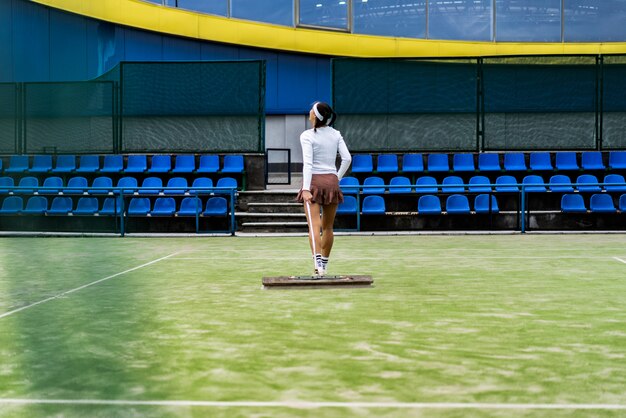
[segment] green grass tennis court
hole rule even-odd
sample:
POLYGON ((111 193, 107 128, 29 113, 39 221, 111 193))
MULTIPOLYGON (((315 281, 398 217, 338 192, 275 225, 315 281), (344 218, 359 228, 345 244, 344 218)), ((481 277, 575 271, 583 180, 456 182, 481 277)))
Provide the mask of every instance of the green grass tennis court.
POLYGON ((262 276, 310 274, 312 265, 306 237, 158 238, 0 238, 0 417, 281 417, 616 417, 626 415, 626 235, 599 234, 595 235, 337 236, 329 273, 372 274, 376 287, 365 289, 262 290, 262 276))

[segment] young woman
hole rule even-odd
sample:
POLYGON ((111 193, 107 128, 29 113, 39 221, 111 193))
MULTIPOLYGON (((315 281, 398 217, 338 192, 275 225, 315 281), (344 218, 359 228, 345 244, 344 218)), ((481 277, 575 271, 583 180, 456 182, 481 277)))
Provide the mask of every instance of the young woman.
POLYGON ((340 132, 331 127, 337 116, 328 104, 319 101, 313 105, 308 117, 312 127, 301 134, 300 139, 303 152, 303 184, 297 198, 299 202, 303 203, 309 229, 309 239, 314 261, 314 274, 325 275, 334 240, 333 225, 338 204, 343 202, 343 195, 339 186, 339 181, 348 170, 351 160, 351 156, 340 132), (341 164, 338 171, 336 167, 337 152, 341 157, 341 164))

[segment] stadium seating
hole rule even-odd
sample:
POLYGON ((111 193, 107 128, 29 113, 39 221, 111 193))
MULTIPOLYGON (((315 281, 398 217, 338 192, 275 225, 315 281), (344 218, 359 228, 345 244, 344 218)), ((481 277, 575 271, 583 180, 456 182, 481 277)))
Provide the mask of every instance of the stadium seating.
POLYGON ((29 170, 29 172, 34 173, 44 173, 48 172, 52 170, 52 159, 51 155, 35 155, 33 158, 33 162, 32 166, 29 170))
POLYGON ((490 153, 483 153, 478 155, 478 170, 482 172, 497 172, 501 171, 501 168, 498 154, 490 153))
POLYGON ((622 213, 626 213, 626 194, 624 194, 620 196, 619 203, 619 209, 622 213))
POLYGON ((529 160, 530 169, 534 171, 551 171, 555 168, 552 165, 550 153, 548 152, 531 152, 530 155, 530 162, 529 160))
POLYGON ((442 192, 447 193, 461 193, 465 191, 465 187, 463 186, 464 182, 462 178, 458 176, 448 176, 443 179, 442 184, 442 192))
POLYGON ((542 177, 538 175, 528 175, 523 178, 522 184, 525 186, 525 192, 546 192, 547 190, 545 186, 543 185, 544 181, 542 177))
POLYGON ((18 188, 24 188, 13 192, 15 193, 24 194, 30 194, 34 193, 39 186, 39 182, 37 178, 32 176, 28 176, 20 179, 18 184, 18 188))
POLYGON ((626 184, 624 176, 617 174, 607 174, 604 179, 604 183, 620 183, 623 185, 605 185, 604 187, 607 192, 626 192, 626 184))
POLYGON ((104 158, 103 165, 99 172, 106 173, 117 173, 122 171, 123 167, 123 159, 121 155, 106 155, 104 158))
POLYGON ((0 214, 7 215, 15 215, 21 213, 23 209, 23 201, 22 197, 16 196, 7 196, 4 200, 0 209, 0 214))
POLYGON ((9 166, 5 169, 5 173, 20 173, 25 172, 29 170, 29 157, 26 155, 14 155, 10 157, 9 166))
POLYGON ((470 212, 469 202, 467 196, 460 194, 454 194, 447 197, 446 202, 446 212, 449 214, 469 214, 470 212))
POLYGON ((549 189, 553 192, 572 192, 575 190, 571 184, 571 179, 566 175, 553 175, 549 181, 549 189))
POLYGON ((98 212, 98 199, 93 197, 81 197, 78 201, 76 208, 73 212, 74 215, 93 215, 98 212))
POLYGON ((137 192, 138 185, 137 178, 128 176, 127 177, 123 177, 118 180, 117 187, 119 189, 121 189, 122 193, 127 194, 133 194, 137 192))
POLYGON ((129 155, 127 159, 127 165, 124 171, 127 173, 144 173, 147 169, 147 155, 129 155))
POLYGON ((474 158, 473 154, 454 154, 453 159, 453 171, 458 172, 475 172, 475 167, 474 158))
POLYGON ((385 181, 381 177, 373 176, 371 177, 367 177, 364 181, 363 185, 364 187, 362 193, 365 194, 385 194, 385 181))
POLYGON ((159 194, 162 190, 163 185, 161 177, 148 177, 143 180, 141 187, 137 192, 141 195, 155 195, 159 194))
POLYGON ((577 161, 577 156, 575 152, 564 151, 562 152, 557 152, 555 158, 555 169, 563 171, 570 171, 579 170, 580 168, 577 161))
POLYGON ((203 213, 204 216, 223 216, 227 215, 228 211, 227 200, 223 197, 212 197, 207 200, 205 209, 203 213))
POLYGON ((561 208, 562 212, 567 213, 583 213, 587 212, 583 197, 579 194, 564 194, 561 199, 561 208))
POLYGON ((127 216, 146 216, 150 211, 150 199, 143 197, 133 197, 130 201, 127 212, 127 216))
POLYGON ((409 178, 402 176, 395 176, 390 181, 390 186, 394 186, 389 188, 389 193, 393 194, 406 193, 412 193, 411 181, 409 178))
POLYGON ((76 168, 76 159, 75 155, 59 155, 56 159, 56 166, 52 170, 53 173, 68 173, 73 172, 76 168))
POLYGON ((358 210, 356 197, 352 196, 344 196, 344 202, 339 204, 337 210, 336 214, 356 214, 358 210))
POLYGON ((412 173, 423 172, 424 170, 423 158, 422 154, 404 154, 402 161, 402 171, 406 173, 412 173))
POLYGON ((370 195, 372 196, 367 196, 363 199, 362 206, 362 215, 385 215, 385 203, 383 197, 376 195, 370 195))
POLYGON ((527 169, 525 158, 523 153, 504 153, 504 170, 509 172, 516 171, 526 171, 527 169))
POLYGON ((424 194, 429 193, 437 193, 438 191, 437 182, 435 178, 430 176, 423 176, 418 178, 416 182, 416 186, 423 186, 421 187, 415 187, 416 193, 424 194))
POLYGON ((514 176, 504 175, 497 177, 495 190, 499 192, 519 192, 519 186, 517 186, 517 181, 514 176))
POLYGON ((380 154, 377 159, 377 163, 376 172, 389 172, 394 173, 398 172, 398 160, 397 155, 393 154, 380 154))
POLYGON ((177 155, 175 158, 175 164, 173 170, 172 168, 172 173, 190 173, 194 172, 196 168, 195 165, 195 157, 192 155, 177 155))
POLYGON ((104 200, 102 208, 98 213, 103 216, 112 216, 116 215, 117 216, 121 215, 122 207, 122 199, 118 197, 109 197, 104 200))
POLYGON ((577 188, 579 192, 601 192, 601 186, 597 185, 598 181, 597 176, 589 174, 584 174, 577 177, 576 183, 578 183, 577 188))
POLYGON ((584 170, 603 170, 606 168, 602 160, 602 153, 598 151, 587 151, 582 153, 581 158, 581 168, 584 170))
POLYGON ((64 193, 69 194, 81 194, 87 191, 88 183, 87 179, 84 177, 79 176, 75 177, 71 177, 68 181, 66 188, 64 189, 64 193))
MULTIPOLYGON (((489 200, 490 194, 480 194, 475 197, 474 204, 475 213, 480 214, 489 213, 490 211, 489 204, 489 200)), ((499 208, 497 202, 496 196, 491 195, 491 213, 499 213, 499 208)))
POLYGON ((94 179, 92 183, 92 188, 88 190, 88 194, 107 194, 111 192, 113 188, 113 183, 111 178, 106 176, 101 176, 94 179))
POLYGON ((212 191, 203 190, 199 189, 206 188, 213 188, 213 182, 211 178, 203 177, 198 177, 193 180, 193 182, 189 193, 196 194, 208 194, 212 191))
POLYGON ((200 157, 198 169, 195 171, 198 173, 214 173, 218 172, 220 167, 219 162, 219 155, 209 154, 211 155, 203 155, 200 157))
POLYGON ((154 203, 154 207, 150 213, 153 216, 173 216, 176 210, 176 204, 174 198, 168 197, 158 197, 154 203))
POLYGON ((223 167, 221 171, 223 173, 243 173, 244 169, 244 159, 242 155, 225 155, 223 161, 223 167))
POLYGON ((489 184, 491 183, 488 177, 484 176, 474 176, 470 178, 468 190, 475 193, 491 192, 492 190, 489 184))
POLYGON ((612 196, 608 194, 594 194, 591 196, 589 209, 593 212, 602 213, 612 213, 617 211, 614 205, 612 196))
POLYGON ((163 192, 167 195, 182 195, 187 191, 188 187, 188 183, 186 179, 182 177, 173 177, 168 180, 166 187, 163 192))
POLYGON ((40 190, 39 193, 42 194, 56 194, 60 193, 63 188, 63 180, 59 177, 49 177, 45 179, 42 186, 46 190, 40 190))
POLYGON ((177 213, 178 216, 196 216, 196 214, 200 214, 202 211, 202 204, 201 200, 197 197, 185 197, 181 202, 179 211, 177 213))
POLYGON ((53 198, 50 208, 45 212, 49 215, 68 215, 72 211, 72 207, 73 203, 71 198, 62 196, 58 196, 53 198))
POLYGON ((41 196, 34 196, 29 198, 27 202, 26 206, 22 213, 26 214, 37 215, 42 215, 46 213, 48 205, 48 202, 46 198, 41 196))
POLYGON ((348 176, 342 178, 339 183, 341 189, 344 194, 358 194, 360 189, 359 190, 360 183, 359 185, 359 181, 356 177, 348 176))
POLYGON ((373 160, 372 155, 368 154, 357 154, 352 156, 352 162, 351 169, 352 173, 369 173, 373 172, 373 160))
POLYGON ((418 214, 423 215, 421 214, 427 215, 425 214, 437 215, 441 214, 441 204, 438 196, 432 195, 424 195, 419 198, 418 203, 418 214))
POLYGON ((74 171, 82 173, 94 173, 100 170, 99 156, 95 155, 82 155, 79 160, 79 167, 74 171))
POLYGON ((15 183, 14 182, 14 178, 6 176, 8 177, 0 177, 0 194, 7 194, 11 191, 8 189, 14 187, 15 183))
POLYGON ((609 152, 609 167, 612 169, 626 169, 626 151, 613 151, 609 152))
POLYGON ((146 171, 149 173, 168 173, 171 169, 171 155, 153 155, 150 168, 146 171))
MULTIPOLYGON (((216 188, 230 188, 237 189, 238 185, 237 186, 237 181, 235 178, 227 177, 222 177, 217 180, 216 188)), ((220 192, 215 192, 218 193, 220 192)))
POLYGON ((450 171, 448 154, 429 154, 427 162, 428 172, 446 172, 450 171))

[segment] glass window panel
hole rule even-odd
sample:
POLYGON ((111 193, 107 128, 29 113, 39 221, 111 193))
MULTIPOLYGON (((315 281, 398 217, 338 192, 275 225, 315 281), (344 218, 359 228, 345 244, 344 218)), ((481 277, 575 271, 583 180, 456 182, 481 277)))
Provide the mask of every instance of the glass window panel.
POLYGON ((426 3, 422 1, 410 0, 353 0, 353 21, 355 33, 371 34, 385 36, 393 36, 417 38, 426 38, 426 3))
POLYGON ((561 42, 561 0, 496 0, 496 40, 501 41, 540 42, 561 42))
POLYGON ((293 8, 294 0, 231 0, 231 17, 288 26, 294 26, 293 18, 294 14, 293 8))
POLYGON ((228 16, 228 0, 167 0, 172 6, 175 2, 179 8, 196 11, 204 13, 213 14, 223 16, 228 16))
POLYGON ((429 30, 428 37, 432 39, 465 40, 480 40, 487 41, 492 40, 493 36, 492 25, 492 0, 429 0, 429 30))
POLYGON ((622 42, 626 40, 626 1, 622 0, 565 0, 564 5, 564 37, 566 42, 622 42))
POLYGON ((300 0, 299 17, 299 24, 328 27, 331 28, 348 29, 348 0, 300 0))

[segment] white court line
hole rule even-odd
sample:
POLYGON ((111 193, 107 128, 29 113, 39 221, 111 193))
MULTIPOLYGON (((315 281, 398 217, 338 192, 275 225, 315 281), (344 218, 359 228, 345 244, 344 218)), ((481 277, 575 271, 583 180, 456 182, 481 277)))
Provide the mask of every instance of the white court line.
MULTIPOLYGON (((576 259, 599 260, 606 260, 605 256, 517 256, 474 256, 454 255, 454 259, 470 259, 474 260, 493 259, 544 259, 548 260, 563 259, 576 259)), ((235 259, 240 260, 242 256, 229 254, 229 256, 215 254, 213 257, 177 257, 173 260, 207 260, 214 261, 222 259, 235 259)), ((263 260, 268 259, 291 260, 302 260, 303 256, 294 256, 292 252, 291 256, 278 256, 273 257, 269 255, 258 257, 245 256, 245 260, 263 260)), ((449 258, 449 255, 445 254, 439 257, 435 256, 419 256, 403 255, 398 258, 413 260, 429 260, 443 258, 449 258)), ((334 259, 341 259, 349 261, 371 260, 371 257, 356 257, 337 255, 334 259)), ((625 263, 626 261, 620 260, 625 263)))
POLYGON ((174 256, 184 251, 179 251, 158 259, 149 262, 141 265, 109 276, 84 285, 64 292, 48 298, 42 300, 2 314, 0 315, 0 319, 4 318, 19 312, 30 308, 67 295, 102 282, 119 276, 139 269, 150 265, 174 256))
POLYGON ((626 264, 626 260, 622 259, 618 257, 614 257, 612 258, 622 263, 626 264))
POLYGON ((72 399, 0 399, 0 404, 29 405, 55 404, 60 405, 141 406, 222 407, 286 408, 359 408, 382 409, 494 409, 517 410, 533 410, 537 409, 552 410, 626 410, 626 404, 545 404, 467 403, 432 403, 404 402, 328 402, 294 401, 259 402, 253 401, 198 401, 184 400, 172 401, 160 400, 144 401, 122 400, 72 399))

